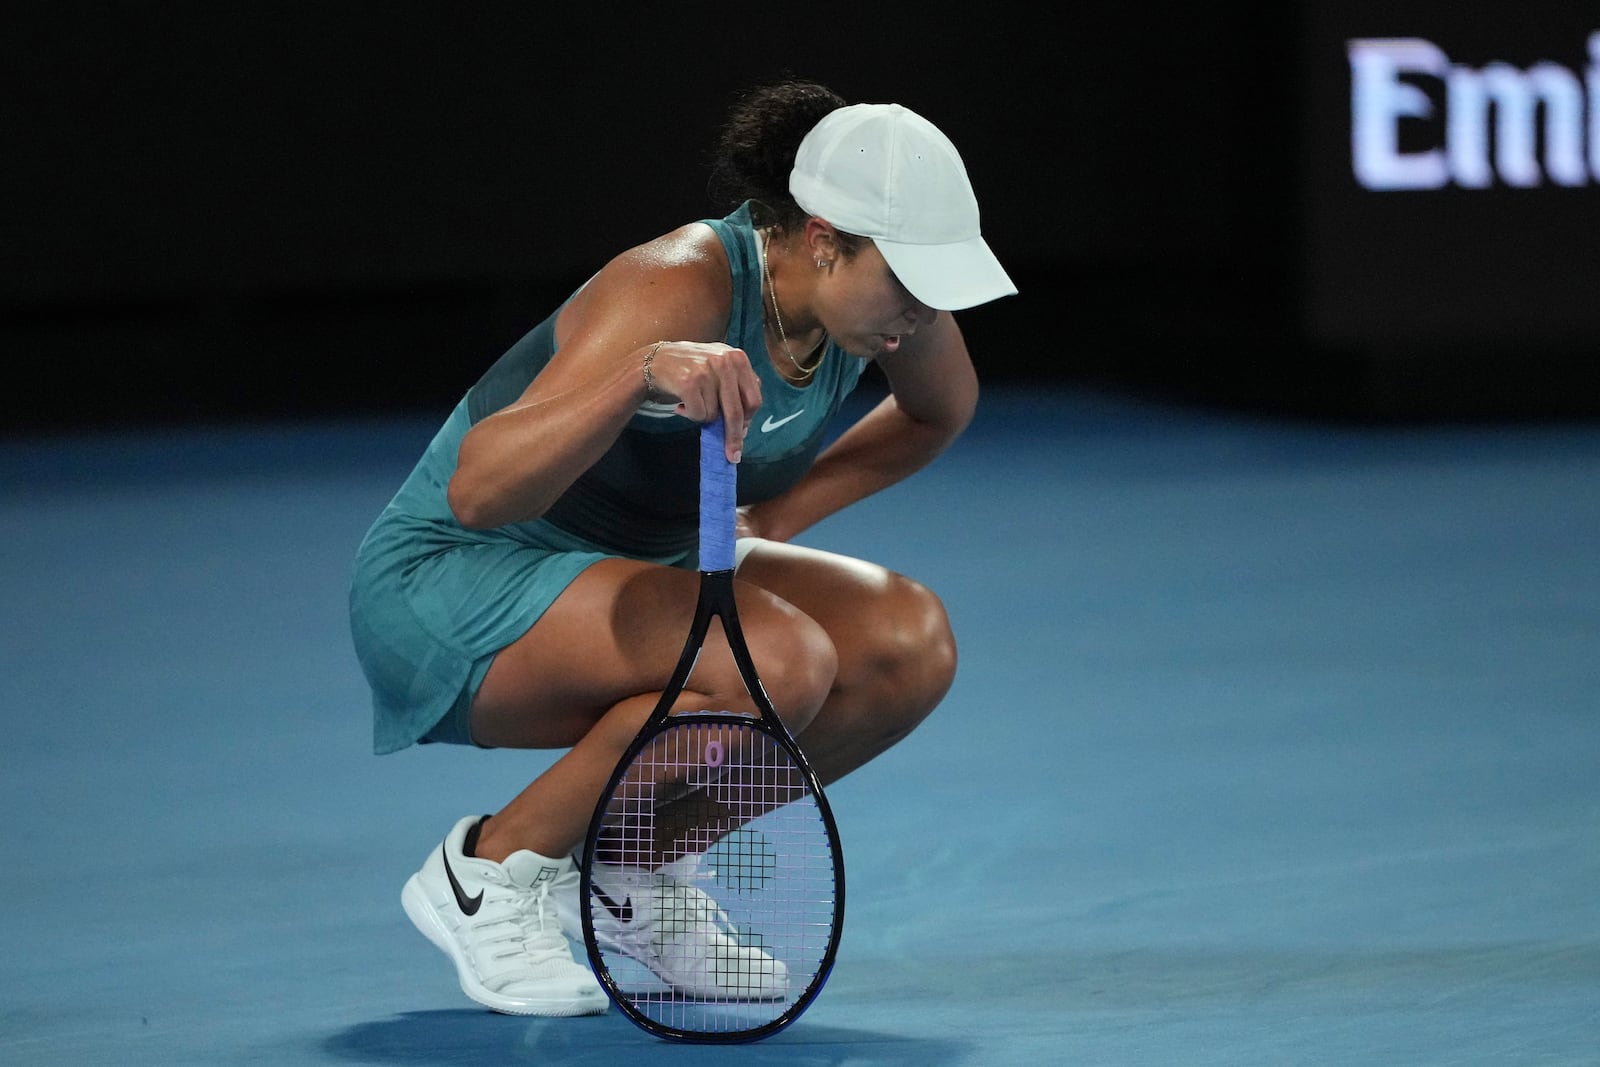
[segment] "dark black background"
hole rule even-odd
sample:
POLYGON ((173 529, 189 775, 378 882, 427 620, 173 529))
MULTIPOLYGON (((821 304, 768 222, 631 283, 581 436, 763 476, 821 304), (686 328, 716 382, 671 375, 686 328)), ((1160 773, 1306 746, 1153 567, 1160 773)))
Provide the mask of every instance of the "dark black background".
POLYGON ((175 4, 63 4, 13 9, 0 43, 0 351, 5 354, 8 433, 90 426, 445 411, 489 361, 615 251, 712 211, 704 187, 715 128, 738 90, 784 72, 820 79, 851 100, 898 100, 932 118, 960 145, 984 209, 985 233, 1023 292, 961 316, 982 372, 989 382, 1093 383, 1260 409, 1358 418, 1589 415, 1595 411, 1594 315, 1568 314, 1561 331, 1530 331, 1546 298, 1534 284, 1490 307, 1461 262, 1460 284, 1418 286, 1432 308, 1457 298, 1470 337, 1408 335, 1405 287, 1438 266, 1418 241, 1521 240, 1485 217, 1530 210, 1563 239, 1565 307, 1586 307, 1599 279, 1591 240, 1600 185, 1517 199, 1499 190, 1447 206, 1408 237, 1409 206, 1364 204, 1348 177, 1344 36, 1404 33, 1432 38, 1463 63, 1554 57, 1581 69, 1584 28, 1561 8, 1518 10, 1516 44, 1505 52, 1483 17, 1465 31, 1449 6, 1402 3, 1330 16, 1285 5, 1086 4, 1032 12, 904 3, 872 5, 175 4), (1327 322, 1380 306, 1356 335, 1327 322))

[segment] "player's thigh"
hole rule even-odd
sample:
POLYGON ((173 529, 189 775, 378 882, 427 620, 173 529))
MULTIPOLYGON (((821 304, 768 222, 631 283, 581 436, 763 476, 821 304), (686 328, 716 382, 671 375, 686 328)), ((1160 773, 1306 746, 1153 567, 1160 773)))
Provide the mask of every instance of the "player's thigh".
POLYGON ((949 618, 941 598, 923 584, 875 563, 794 544, 760 541, 743 557, 738 574, 740 580, 767 589, 822 625, 838 651, 840 684, 916 684, 942 693, 955 672, 956 645, 949 618))
MULTIPOLYGON (((495 656, 472 705, 472 735, 479 744, 512 747, 566 747, 576 743, 608 710, 625 700, 664 689, 681 655, 697 603, 700 575, 696 572, 619 559, 607 559, 582 572, 527 633, 495 656)), ((821 703, 832 682, 833 652, 823 628, 793 606, 760 589, 741 589, 738 599, 741 625, 769 693, 798 707, 821 703)), ((750 703, 719 625, 713 623, 686 689, 721 708, 745 709, 750 703)))

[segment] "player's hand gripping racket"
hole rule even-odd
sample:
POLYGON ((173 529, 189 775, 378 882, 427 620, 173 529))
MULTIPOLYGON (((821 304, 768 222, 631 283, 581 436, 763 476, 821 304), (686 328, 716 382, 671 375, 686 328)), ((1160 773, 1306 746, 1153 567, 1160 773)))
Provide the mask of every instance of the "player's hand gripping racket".
POLYGON ((764 692, 740 628, 734 597, 735 468, 725 457, 723 424, 720 418, 701 427, 700 492, 700 590, 692 626, 678 663, 654 711, 621 759, 598 804, 584 846, 579 907, 587 953, 596 975, 620 1010, 647 1031, 668 1039, 715 1042, 745 1041, 772 1035, 794 1021, 818 995, 833 964, 843 920, 844 888, 842 857, 836 827, 818 780, 764 692), (758 715, 712 710, 672 713, 701 651, 712 617, 718 618, 758 715))

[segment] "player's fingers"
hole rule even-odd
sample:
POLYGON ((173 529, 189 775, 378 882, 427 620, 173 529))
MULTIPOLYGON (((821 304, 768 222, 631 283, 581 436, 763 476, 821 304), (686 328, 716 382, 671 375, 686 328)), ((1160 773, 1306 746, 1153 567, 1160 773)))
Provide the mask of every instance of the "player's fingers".
POLYGON ((714 381, 705 376, 695 376, 688 381, 680 394, 677 409, 678 413, 696 422, 706 422, 715 417, 718 410, 717 392, 714 381))
POLYGON ((720 414, 724 420, 727 454, 730 461, 737 462, 752 412, 760 405, 760 382, 745 351, 722 344, 682 343, 663 350, 675 356, 669 375, 676 380, 677 413, 698 422, 710 421, 720 414))
POLYGON ((719 407, 718 373, 714 364, 714 357, 705 351, 706 346, 694 343, 676 343, 669 349, 674 357, 672 375, 678 381, 675 390, 678 400, 676 409, 678 413, 697 422, 705 422, 715 417, 719 407))
POLYGON ((728 372, 719 378, 719 407, 724 420, 725 448, 728 461, 738 463, 742 454, 742 447, 751 414, 759 404, 759 384, 746 356, 741 352, 735 352, 736 357, 728 361, 728 372), (751 405, 749 386, 754 380, 756 388, 756 403, 751 405))
MULTIPOLYGON (((741 379, 740 386, 741 398, 745 415, 745 431, 747 431, 762 403, 762 392, 759 378, 752 369, 741 379)), ((741 444, 743 439, 741 435, 741 444)))

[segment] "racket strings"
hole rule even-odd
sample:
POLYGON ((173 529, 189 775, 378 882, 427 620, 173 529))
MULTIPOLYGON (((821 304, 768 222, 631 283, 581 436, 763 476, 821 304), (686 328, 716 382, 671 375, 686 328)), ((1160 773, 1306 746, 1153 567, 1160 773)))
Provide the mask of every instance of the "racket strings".
POLYGON ((654 867, 706 851, 720 838, 752 820, 809 796, 809 786, 803 773, 776 741, 764 732, 748 726, 672 728, 646 745, 617 785, 608 804, 597 857, 602 862, 654 867), (644 827, 654 828, 653 847, 643 833, 644 827))
POLYGON ((672 724, 641 751, 608 802, 594 855, 599 865, 615 865, 611 873, 597 866, 590 904, 603 964, 612 985, 639 1011, 662 1026, 687 1032, 734 1033, 769 1024, 816 985, 834 943, 836 886, 832 835, 805 775, 788 751, 763 731, 746 723, 672 724), (633 905, 632 940, 619 933, 608 947, 599 930, 619 928, 617 904, 625 899, 633 905))

